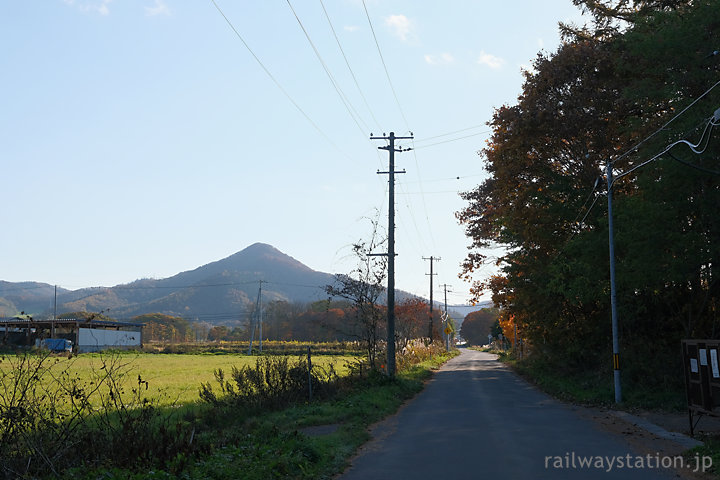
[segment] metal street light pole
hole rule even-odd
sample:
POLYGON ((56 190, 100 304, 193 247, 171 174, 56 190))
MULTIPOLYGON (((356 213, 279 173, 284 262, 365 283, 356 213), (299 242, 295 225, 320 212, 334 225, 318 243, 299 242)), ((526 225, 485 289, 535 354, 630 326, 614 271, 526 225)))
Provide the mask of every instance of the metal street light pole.
POLYGON ((622 403, 622 395, 620 379, 619 349, 618 328, 618 319, 616 293, 615 266, 614 235, 612 193, 613 176, 612 175, 612 163, 608 159, 606 168, 607 178, 608 219, 609 241, 610 283, 611 291, 612 338, 613 356, 614 383, 615 403, 622 403))

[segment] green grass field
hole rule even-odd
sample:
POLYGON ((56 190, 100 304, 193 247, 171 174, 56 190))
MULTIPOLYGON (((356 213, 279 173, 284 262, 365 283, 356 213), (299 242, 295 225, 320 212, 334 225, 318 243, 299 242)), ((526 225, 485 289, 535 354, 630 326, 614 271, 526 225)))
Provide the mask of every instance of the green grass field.
MULTIPOLYGON (((68 368, 73 376, 77 375, 81 382, 87 384, 103 372, 102 368, 104 363, 118 362, 124 375, 124 384, 127 392, 138 385, 138 375, 147 383, 147 397, 158 399, 160 405, 185 404, 198 401, 200 384, 209 382, 215 387, 214 370, 223 369, 228 375, 234 366, 239 367, 256 363, 257 356, 229 354, 218 355, 206 354, 163 354, 129 353, 115 354, 85 354, 68 359, 63 357, 48 358, 48 364, 53 364, 52 370, 57 373, 68 368)), ((318 356, 311 357, 313 365, 326 367, 332 363, 339 376, 347 373, 346 362, 357 358, 352 356, 318 356)), ((2 362, 0 366, 7 368, 9 362, 2 362)), ((291 356, 291 361, 297 357, 291 356)))
MULTIPOLYGON (((227 394, 199 401, 200 386, 208 382, 217 388, 213 371, 220 368, 229 373, 232 367, 252 366, 259 357, 236 354, 157 354, 128 352, 78 355, 70 358, 32 352, 28 355, 0 355, 0 394, 0 414, 6 402, 5 416, 0 415, 0 433, 10 440, 0 444, 0 455, 15 472, 33 467, 37 478, 94 479, 225 478, 291 478, 306 479, 329 478, 343 470, 348 458, 369 436, 368 425, 395 411, 406 400, 421 390, 432 370, 456 353, 446 354, 440 345, 420 346, 412 362, 399 369, 395 379, 388 379, 382 372, 365 370, 364 375, 350 374, 345 364, 359 360, 358 355, 313 355, 313 366, 333 364, 342 381, 317 379, 319 388, 310 402, 303 395, 278 399, 272 392, 257 390, 257 401, 227 394), (334 432, 319 436, 302 433, 304 427, 332 425, 334 432), (30 461, 42 453, 46 458, 52 451, 51 470, 30 461), (138 388, 138 375, 143 379, 138 397, 131 391, 138 388), (101 384, 102 395, 92 389, 101 384), (81 416, 71 416, 77 407, 81 416), (19 413, 24 423, 15 423, 19 413), (15 405, 28 405, 34 408, 19 408, 15 405)), ((287 355, 290 364, 275 370, 276 362, 262 362, 254 372, 282 389, 283 370, 296 365, 297 355, 287 355)), ((254 380, 244 379, 242 385, 252 385, 254 380)))

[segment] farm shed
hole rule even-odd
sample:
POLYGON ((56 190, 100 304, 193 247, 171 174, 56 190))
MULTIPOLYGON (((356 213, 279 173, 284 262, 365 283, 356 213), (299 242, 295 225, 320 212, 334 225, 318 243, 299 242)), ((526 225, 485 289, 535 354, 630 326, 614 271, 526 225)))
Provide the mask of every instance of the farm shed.
MULTIPOLYGON (((78 352, 86 352, 97 351, 112 348, 118 348, 122 349, 142 346, 141 338, 142 334, 140 325, 136 330, 119 329, 97 328, 79 328, 78 333, 78 352)), ((124 324, 125 327, 130 324, 124 324)))
POLYGON ((35 320, 28 316, 0 319, 0 340, 5 345, 27 346, 34 345, 36 340, 51 338, 60 338, 72 341, 73 349, 76 353, 99 351, 112 348, 125 349, 142 346, 142 324, 111 321, 88 320, 78 319, 57 319, 35 320))

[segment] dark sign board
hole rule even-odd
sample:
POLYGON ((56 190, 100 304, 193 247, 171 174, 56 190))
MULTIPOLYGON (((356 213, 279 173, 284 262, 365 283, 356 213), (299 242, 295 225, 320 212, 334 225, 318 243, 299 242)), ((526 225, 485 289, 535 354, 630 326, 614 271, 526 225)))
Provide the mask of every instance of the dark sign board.
POLYGON ((720 340, 682 340, 683 364, 690 421, 690 432, 692 436, 694 430, 693 415, 720 415, 720 340))

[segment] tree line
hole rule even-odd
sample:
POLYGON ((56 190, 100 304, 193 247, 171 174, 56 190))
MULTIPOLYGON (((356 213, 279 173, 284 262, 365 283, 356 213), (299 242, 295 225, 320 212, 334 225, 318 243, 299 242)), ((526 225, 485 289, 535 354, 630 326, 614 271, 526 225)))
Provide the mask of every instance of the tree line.
MULTIPOLYGON (((357 324, 357 307, 347 300, 335 301, 324 300, 312 303, 277 301, 270 302, 263 307, 263 339, 273 341, 307 341, 316 342, 361 340, 362 336, 357 324)), ((143 324, 143 341, 148 342, 177 343, 215 341, 247 341, 250 337, 250 317, 234 325, 215 325, 202 321, 195 321, 185 318, 159 313, 152 313, 133 317, 132 322, 143 324)), ((396 307, 397 328, 399 336, 407 340, 422 337, 427 331, 429 320, 428 312, 429 308, 428 303, 421 299, 413 298, 399 303, 396 307)), ((376 305, 383 317, 386 311, 384 306, 376 305)), ((379 328, 380 337, 385 324, 382 319, 379 328)), ((434 314, 437 325, 439 312, 435 308, 434 314)))
POLYGON ((716 338, 720 334, 718 266, 720 262, 720 135, 712 129, 720 123, 720 54, 720 10, 716 1, 662 0, 609 1, 605 0, 573 1, 593 19, 587 26, 560 25, 564 41, 556 51, 539 53, 525 77, 518 103, 497 107, 489 124, 493 132, 487 146, 479 153, 489 177, 474 189, 461 194, 468 204, 457 215, 472 244, 461 274, 470 281, 476 298, 490 291, 507 335, 514 329, 529 343, 537 357, 571 372, 612 370, 609 283, 607 164, 617 180, 612 184, 620 341, 628 381, 681 382, 682 374, 678 351, 680 338, 716 338), (473 272, 491 263, 488 248, 501 248, 497 274, 486 280, 473 281, 473 272))

